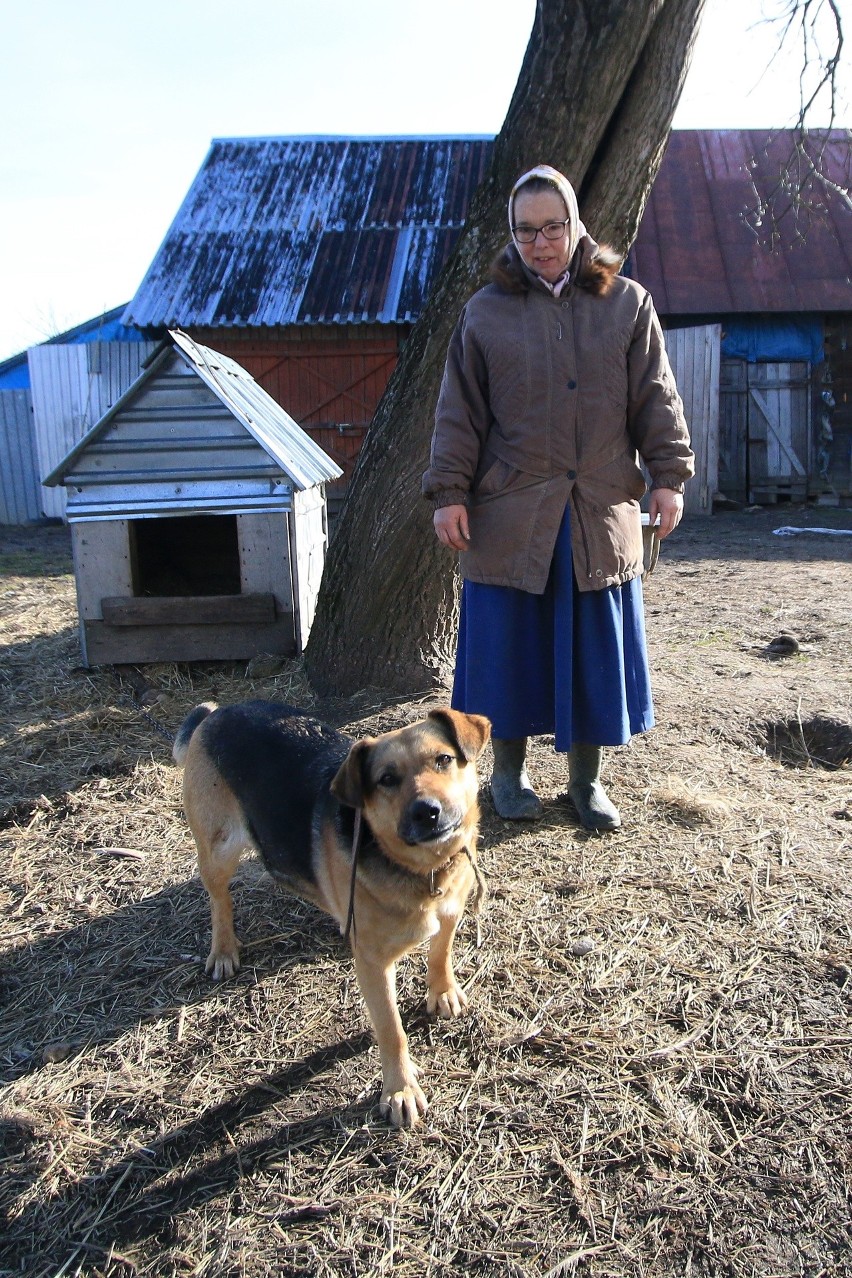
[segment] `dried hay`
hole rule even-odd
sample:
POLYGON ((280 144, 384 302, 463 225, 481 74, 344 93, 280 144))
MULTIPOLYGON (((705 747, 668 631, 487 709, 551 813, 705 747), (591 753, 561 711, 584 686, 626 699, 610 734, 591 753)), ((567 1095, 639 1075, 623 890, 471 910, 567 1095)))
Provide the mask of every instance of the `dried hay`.
MULTIPOLYGON (((234 895, 246 966, 236 979, 216 987, 202 973, 209 922, 165 735, 195 702, 263 696, 305 702, 310 695, 298 666, 255 684, 240 665, 150 666, 138 672, 81 669, 72 625, 73 585, 62 560, 38 580, 12 571, 0 579, 4 772, 0 1058, 5 1084, 0 1096, 0 1274, 118 1275, 504 1276, 847 1275, 852 1268, 849 1214, 852 955, 848 770, 790 769, 770 757, 755 725, 831 705, 837 721, 850 717, 848 682, 839 695, 835 659, 848 641, 836 601, 851 584, 848 564, 810 562, 804 616, 791 615, 800 545, 769 579, 751 570, 753 521, 736 582, 742 615, 719 626, 716 593, 697 588, 721 536, 729 555, 735 522, 718 517, 665 550, 647 594, 661 727, 608 756, 607 781, 626 818, 623 831, 603 838, 577 829, 566 797, 564 768, 545 739, 536 742, 530 766, 547 806, 543 823, 519 830, 484 805, 482 859, 492 889, 481 931, 467 918, 459 932, 458 967, 474 1008, 463 1022, 433 1025, 422 1012, 423 964, 418 956, 400 968, 400 1002, 433 1106, 422 1129, 394 1134, 375 1114, 379 1065, 348 958, 331 922, 279 892, 252 862, 242 868, 234 895), (819 611, 823 648, 795 673, 741 646, 784 623, 806 634, 810 612, 819 611), (788 571, 786 615, 765 617, 788 571), (689 574, 690 608, 678 619, 680 578, 689 574)), ((357 735, 421 715, 425 702, 393 706, 371 691, 358 701, 321 710, 357 735)))

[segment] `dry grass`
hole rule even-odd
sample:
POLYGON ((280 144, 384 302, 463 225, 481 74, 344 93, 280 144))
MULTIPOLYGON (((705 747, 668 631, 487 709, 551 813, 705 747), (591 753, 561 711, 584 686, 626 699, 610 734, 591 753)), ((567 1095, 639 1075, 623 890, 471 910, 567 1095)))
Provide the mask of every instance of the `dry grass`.
MULTIPOLYGON (((249 862, 234 893, 246 965, 237 979, 215 987, 202 974, 209 922, 166 740, 137 706, 170 731, 198 700, 310 699, 298 668, 258 682, 234 666, 152 666, 139 673, 80 669, 64 533, 7 534, 0 544, 0 690, 4 767, 0 823, 4 947, 0 961, 0 1167, 0 1275, 401 1276, 724 1275, 738 1278, 851 1273, 852 1048, 852 835, 849 769, 820 767, 822 745, 842 750, 852 714, 848 645, 852 576, 846 548, 771 537, 772 517, 744 515, 691 525, 664 553, 647 593, 661 727, 609 757, 608 781, 626 820, 617 836, 592 837, 574 825, 562 770, 545 739, 536 743, 532 767, 547 806, 544 822, 521 830, 484 808, 482 858, 491 889, 479 948, 473 920, 462 925, 457 962, 474 1010, 463 1022, 433 1025, 422 1012, 423 965, 418 955, 401 969, 401 1005, 433 1106, 422 1129, 395 1134, 375 1114, 379 1067, 349 960, 331 922, 282 894, 249 862), (762 649, 783 627, 805 641, 799 656, 768 662, 762 649), (782 741, 768 725, 794 725, 782 741), (794 751, 800 722, 807 755, 794 751)), ((360 702, 318 708, 354 733, 379 730, 422 713, 423 702, 392 706, 366 694, 360 702)))

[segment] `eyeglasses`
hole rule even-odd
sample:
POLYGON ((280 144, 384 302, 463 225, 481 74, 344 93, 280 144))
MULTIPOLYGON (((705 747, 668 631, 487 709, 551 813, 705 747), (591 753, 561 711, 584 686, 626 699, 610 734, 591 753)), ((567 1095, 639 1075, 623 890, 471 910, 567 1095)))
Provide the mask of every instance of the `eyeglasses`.
POLYGON ((519 243, 528 244, 534 243, 540 231, 546 239, 554 241, 562 238, 571 219, 565 219, 560 221, 552 221, 538 228, 526 225, 521 225, 512 227, 513 234, 519 243))

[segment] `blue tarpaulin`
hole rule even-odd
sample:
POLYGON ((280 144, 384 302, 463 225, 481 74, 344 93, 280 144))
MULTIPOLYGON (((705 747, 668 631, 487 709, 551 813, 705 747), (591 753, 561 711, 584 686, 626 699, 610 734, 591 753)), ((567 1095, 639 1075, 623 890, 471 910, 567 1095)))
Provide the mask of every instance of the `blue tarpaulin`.
POLYGON ((780 361, 804 361, 817 365, 824 360, 823 322, 819 316, 804 315, 797 317, 788 316, 780 317, 753 316, 731 317, 724 322, 721 349, 722 358, 742 358, 750 363, 780 361))

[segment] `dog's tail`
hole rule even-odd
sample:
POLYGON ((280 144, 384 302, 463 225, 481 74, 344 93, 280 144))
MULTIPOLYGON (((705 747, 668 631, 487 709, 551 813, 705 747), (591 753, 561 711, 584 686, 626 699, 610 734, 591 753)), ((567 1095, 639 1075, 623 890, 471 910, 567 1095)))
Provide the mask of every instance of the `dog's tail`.
POLYGON ((217 707, 216 702, 205 702, 197 706, 189 713, 178 731, 173 744, 173 758, 178 766, 183 766, 191 738, 197 728, 217 707))

